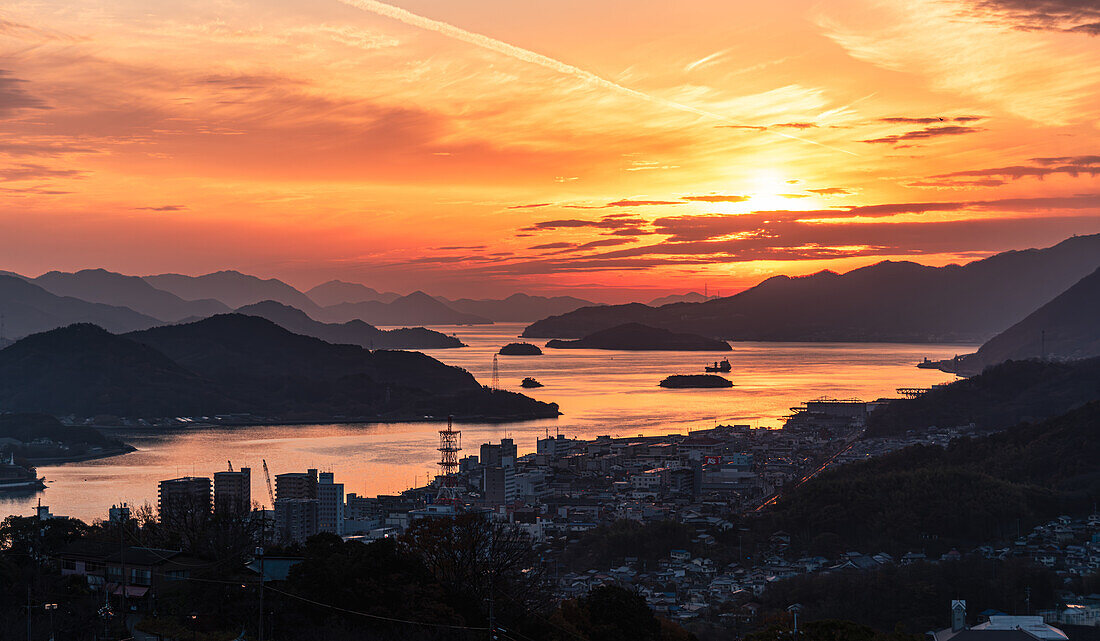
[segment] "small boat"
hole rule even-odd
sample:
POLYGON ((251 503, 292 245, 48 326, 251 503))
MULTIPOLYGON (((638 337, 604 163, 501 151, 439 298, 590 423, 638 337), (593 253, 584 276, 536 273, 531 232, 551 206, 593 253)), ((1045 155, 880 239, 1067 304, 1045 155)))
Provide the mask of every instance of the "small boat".
POLYGON ((706 372, 723 372, 727 373, 731 371, 732 367, 728 359, 724 359, 720 362, 714 362, 713 366, 706 366, 705 369, 706 372))
POLYGON ((525 377, 521 383, 521 387, 526 388, 536 388, 543 387, 543 384, 538 381, 532 377, 525 377))

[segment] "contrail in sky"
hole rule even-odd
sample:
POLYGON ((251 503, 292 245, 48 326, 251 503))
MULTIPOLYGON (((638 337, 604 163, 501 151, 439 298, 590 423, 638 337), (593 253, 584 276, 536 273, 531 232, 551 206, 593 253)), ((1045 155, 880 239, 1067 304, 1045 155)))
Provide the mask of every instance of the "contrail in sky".
MULTIPOLYGON (((436 32, 454 39, 526 62, 544 67, 616 93, 684 112, 690 113, 727 124, 739 124, 721 115, 677 102, 658 97, 623 86, 590 72, 547 56, 480 34, 468 31, 447 23, 422 16, 398 7, 375 0, 339 0, 345 4, 419 28, 436 32)), ((777 136, 812 144, 854 156, 859 154, 807 139, 769 129, 767 132, 777 136)))

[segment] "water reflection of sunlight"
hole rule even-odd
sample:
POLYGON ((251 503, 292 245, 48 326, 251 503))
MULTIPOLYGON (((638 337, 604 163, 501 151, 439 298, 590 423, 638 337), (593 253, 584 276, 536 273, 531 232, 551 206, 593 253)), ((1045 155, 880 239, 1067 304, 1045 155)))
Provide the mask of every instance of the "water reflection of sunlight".
MULTIPOLYGON (((546 351, 545 356, 499 358, 502 387, 518 392, 522 376, 534 376, 547 386, 529 393, 540 400, 559 402, 563 417, 505 425, 478 423, 460 423, 466 453, 475 453, 481 443, 511 435, 523 454, 534 450, 536 438, 557 433, 586 439, 602 434, 618 435, 683 433, 719 422, 777 426, 790 407, 817 396, 876 398, 900 386, 927 386, 951 378, 935 370, 920 370, 912 366, 924 356, 966 350, 965 346, 874 344, 734 343, 728 356, 732 363, 734 388, 721 390, 663 390, 656 385, 667 374, 695 372, 714 359, 712 354, 665 352, 610 353, 592 350, 546 351)), ((113 435, 133 442, 139 451, 122 456, 70 465, 39 468, 52 483, 42 493, 2 504, 14 513, 29 514, 38 496, 56 513, 85 518, 104 518, 111 503, 156 504, 156 481, 193 473, 208 475, 225 468, 227 461, 253 470, 253 499, 268 503, 260 462, 266 458, 273 474, 315 467, 333 470, 348 492, 370 495, 397 492, 427 478, 437 459, 438 424, 418 422, 392 424, 272 426, 223 429, 194 429, 167 434, 120 430, 113 435)), ((430 352, 443 362, 466 368, 481 381, 489 381, 494 352, 522 332, 520 323, 464 328, 440 328, 457 334, 470 347, 430 352)))

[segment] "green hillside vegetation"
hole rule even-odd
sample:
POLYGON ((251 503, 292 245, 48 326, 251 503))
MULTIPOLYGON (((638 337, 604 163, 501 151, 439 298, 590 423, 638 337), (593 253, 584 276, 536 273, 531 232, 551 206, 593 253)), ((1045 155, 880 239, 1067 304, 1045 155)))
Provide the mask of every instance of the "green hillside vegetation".
POLYGON ((917 398, 895 400, 873 413, 868 419, 867 436, 883 436, 935 426, 951 427, 973 423, 980 429, 988 430, 1001 429, 1025 421, 1039 420, 1059 415, 1088 402, 1100 399, 1100 357, 1085 360, 1064 362, 1022 361, 1009 361, 989 368, 980 375, 931 390, 917 398))
POLYGON ((951 547, 1014 539, 1016 534, 1056 515, 1090 510, 1100 493, 1100 401, 1041 423, 1019 425, 1004 432, 976 439, 956 439, 945 449, 932 446, 913 446, 869 461, 842 466, 826 472, 790 492, 753 524, 761 532, 784 530, 791 533, 794 547, 812 550, 825 537, 837 538, 848 549, 901 553, 912 550, 945 551, 951 547))

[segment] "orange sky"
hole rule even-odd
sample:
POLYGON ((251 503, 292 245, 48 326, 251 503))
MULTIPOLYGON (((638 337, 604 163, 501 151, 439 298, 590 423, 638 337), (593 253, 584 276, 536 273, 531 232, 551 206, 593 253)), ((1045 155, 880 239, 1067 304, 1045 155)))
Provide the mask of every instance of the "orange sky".
POLYGON ((401 292, 422 289, 445 295, 571 292, 606 301, 703 287, 733 292, 775 273, 844 270, 890 257, 941 265, 1100 231, 1100 13, 1087 0, 1049 0, 1038 13, 1026 0, 956 0, 785 2, 569 0, 550 2, 402 0, 396 5, 363 0, 217 0, 172 2, 15 0, 0 9, 0 268, 27 274, 101 266, 126 273, 197 272, 234 268, 308 287, 334 277, 401 292))

